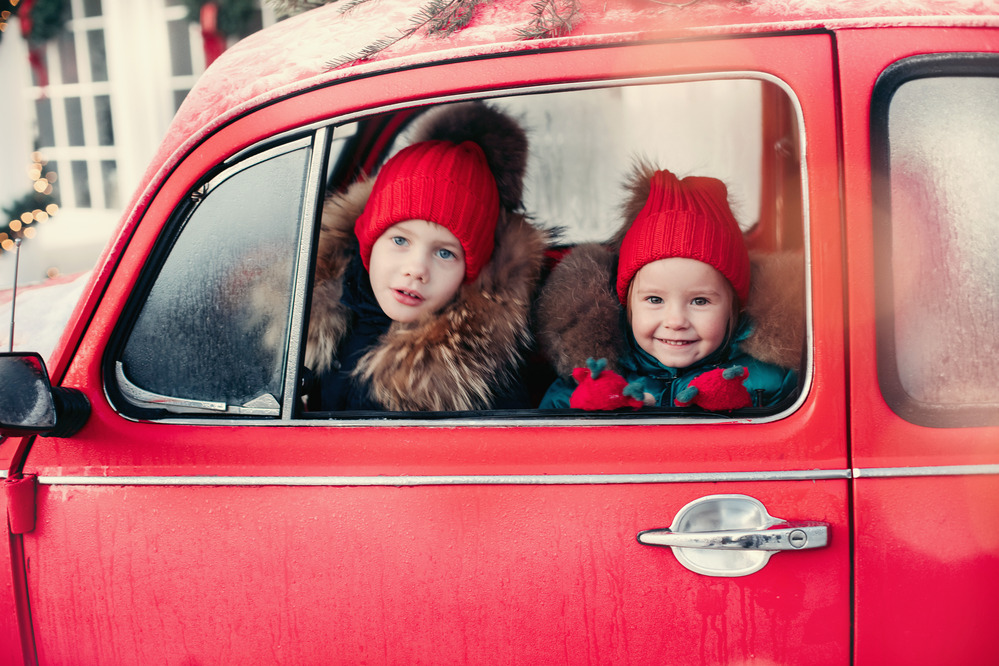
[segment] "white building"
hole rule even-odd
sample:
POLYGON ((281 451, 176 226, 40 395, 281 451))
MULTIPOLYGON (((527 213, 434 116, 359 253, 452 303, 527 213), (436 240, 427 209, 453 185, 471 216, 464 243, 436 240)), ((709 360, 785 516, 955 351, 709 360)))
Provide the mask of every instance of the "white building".
MULTIPOLYGON (((31 190, 28 174, 35 140, 47 163, 46 170, 55 170, 61 205, 56 217, 37 225, 34 237, 21 244, 19 282, 24 283, 43 281, 47 275, 77 273, 91 268, 108 240, 166 130, 170 120, 206 64, 200 26, 188 20, 184 0, 69 0, 70 16, 63 34, 45 45, 49 84, 41 87, 29 64, 27 42, 22 38, 17 18, 12 18, 0 42, 0 72, 4 72, 3 91, 0 95, 0 113, 8 130, 0 134, 0 206, 5 207, 31 190)), ((13 252, 0 253, 0 289, 13 283, 13 252)), ((273 14, 265 7, 255 18, 256 27, 274 22, 273 14)))

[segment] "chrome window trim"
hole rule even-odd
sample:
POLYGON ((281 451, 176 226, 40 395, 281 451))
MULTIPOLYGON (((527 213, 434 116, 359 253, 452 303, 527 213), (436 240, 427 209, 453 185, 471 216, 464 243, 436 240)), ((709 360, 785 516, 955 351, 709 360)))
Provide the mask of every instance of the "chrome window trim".
POLYGON ((289 331, 281 411, 281 421, 289 421, 294 417, 298 391, 297 383, 301 358, 307 296, 311 280, 311 256, 314 237, 318 224, 313 223, 320 214, 319 200, 322 193, 326 161, 333 127, 327 126, 316 129, 312 136, 311 152, 300 221, 299 249, 295 269, 296 273, 292 296, 292 310, 289 323, 289 331))

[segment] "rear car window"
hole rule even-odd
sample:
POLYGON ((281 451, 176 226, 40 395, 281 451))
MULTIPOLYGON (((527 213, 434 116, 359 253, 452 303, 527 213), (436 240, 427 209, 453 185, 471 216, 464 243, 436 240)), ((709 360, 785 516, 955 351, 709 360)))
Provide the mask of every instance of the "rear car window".
POLYGON ((989 56, 963 55, 909 59, 887 71, 879 83, 874 106, 874 160, 882 175, 875 188, 880 275, 877 284, 879 303, 879 376, 886 399, 896 412, 914 423, 931 426, 968 426, 999 423, 999 286, 999 93, 999 59, 989 56))

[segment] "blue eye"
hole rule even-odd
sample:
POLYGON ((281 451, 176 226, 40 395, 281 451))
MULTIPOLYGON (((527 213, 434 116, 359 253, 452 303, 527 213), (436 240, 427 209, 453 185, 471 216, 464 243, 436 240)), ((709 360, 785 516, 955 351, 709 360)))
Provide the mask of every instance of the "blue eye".
POLYGON ((446 260, 451 259, 457 257, 453 252, 445 248, 441 248, 437 250, 437 255, 441 258, 446 260))
POLYGON ((407 240, 404 238, 399 236, 395 236, 390 239, 395 245, 399 246, 403 246, 407 244, 407 240))

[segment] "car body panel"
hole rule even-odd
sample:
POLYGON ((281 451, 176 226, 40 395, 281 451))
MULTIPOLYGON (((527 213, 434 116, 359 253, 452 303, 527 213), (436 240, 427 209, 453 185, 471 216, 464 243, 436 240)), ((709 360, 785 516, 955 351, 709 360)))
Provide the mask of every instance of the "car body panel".
POLYGON ((841 51, 843 122, 859 129, 846 138, 844 149, 850 302, 851 457, 854 470, 855 562, 857 663, 974 663, 995 647, 990 627, 995 624, 994 600, 999 592, 999 550, 995 535, 999 533, 999 427, 925 427, 908 422, 892 411, 879 390, 876 352, 875 259, 873 237, 869 116, 872 88, 881 72, 896 60, 929 53, 995 53, 999 48, 999 38, 994 31, 912 29, 877 36, 863 31, 845 31, 837 35, 841 51))

